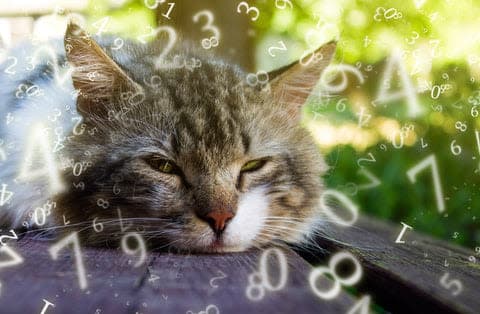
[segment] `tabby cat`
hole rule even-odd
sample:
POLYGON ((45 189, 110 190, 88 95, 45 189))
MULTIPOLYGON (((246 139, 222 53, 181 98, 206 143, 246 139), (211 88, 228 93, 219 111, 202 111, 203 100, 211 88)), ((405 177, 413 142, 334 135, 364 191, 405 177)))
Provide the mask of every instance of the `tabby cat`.
POLYGON ((2 66, 0 112, 8 120, 1 130, 4 158, 0 173, 2 181, 13 195, 0 209, 4 224, 8 221, 12 227, 38 225, 78 231, 84 245, 102 245, 116 243, 123 232, 136 232, 158 247, 168 247, 196 252, 217 252, 240 251, 278 241, 300 243, 307 240, 322 221, 318 206, 326 166, 311 137, 300 124, 302 106, 334 54, 335 43, 326 44, 317 51, 317 57, 307 65, 295 63, 268 74, 270 80, 264 84, 252 73, 247 81, 247 74, 237 67, 183 44, 163 56, 165 46, 160 39, 147 44, 127 43, 119 50, 111 40, 100 38, 98 43, 75 24, 69 23, 64 40, 65 52, 49 56, 18 71, 31 57, 31 47, 17 48, 15 74, 7 70, 8 63, 2 66), (61 67, 66 59, 72 67, 65 80, 61 67))

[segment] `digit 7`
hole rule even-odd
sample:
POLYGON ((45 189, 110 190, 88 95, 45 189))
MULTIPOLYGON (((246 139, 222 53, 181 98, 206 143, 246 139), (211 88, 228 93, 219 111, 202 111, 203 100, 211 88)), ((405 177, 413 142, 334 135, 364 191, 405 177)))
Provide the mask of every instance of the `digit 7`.
POLYGON ((436 158, 434 154, 431 154, 416 165, 407 171, 407 175, 409 179, 412 183, 416 183, 416 177, 418 173, 430 166, 432 170, 432 178, 433 180, 436 199, 437 207, 440 214, 445 210, 445 205, 440 179, 436 158))
POLYGON ((58 254, 60 250, 69 245, 70 243, 73 244, 73 248, 75 256, 75 262, 77 270, 79 283, 80 288, 83 290, 87 288, 87 281, 85 272, 85 268, 83 263, 78 234, 77 232, 73 232, 73 233, 64 238, 57 243, 50 247, 49 252, 53 259, 57 260, 59 256, 58 254))

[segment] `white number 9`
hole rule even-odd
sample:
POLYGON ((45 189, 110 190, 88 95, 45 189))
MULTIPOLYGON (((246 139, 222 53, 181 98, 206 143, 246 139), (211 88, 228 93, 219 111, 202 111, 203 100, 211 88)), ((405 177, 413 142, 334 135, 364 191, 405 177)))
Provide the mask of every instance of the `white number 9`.
POLYGON ((146 258, 146 248, 145 243, 143 239, 140 234, 133 232, 129 232, 122 237, 121 244, 122 249, 125 254, 130 255, 139 255, 140 257, 138 261, 134 264, 134 267, 138 267, 140 266, 145 262, 146 258), (131 249, 127 243, 129 238, 134 238, 137 243, 137 245, 135 249, 131 249))

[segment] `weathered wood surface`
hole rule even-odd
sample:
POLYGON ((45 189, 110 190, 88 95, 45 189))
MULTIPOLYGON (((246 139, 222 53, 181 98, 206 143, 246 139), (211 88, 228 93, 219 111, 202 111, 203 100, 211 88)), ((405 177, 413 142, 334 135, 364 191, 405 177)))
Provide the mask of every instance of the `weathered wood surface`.
POLYGON ((352 227, 326 226, 322 232, 326 235, 317 239, 318 245, 327 250, 318 252, 314 255, 303 255, 313 263, 324 263, 324 257, 335 251, 346 249, 355 254, 360 260, 364 270, 364 276, 360 285, 356 286, 365 293, 372 295, 374 300, 383 307, 395 313, 480 313, 480 257, 476 256, 476 262, 469 261, 469 257, 475 255, 474 251, 455 246, 420 234, 408 229, 403 236, 404 244, 394 243, 402 228, 400 224, 394 225, 371 218, 363 217, 352 227), (462 291, 455 296, 456 290, 456 284, 451 284, 451 280, 459 280, 463 287, 462 291), (450 284, 450 288, 445 287, 439 282, 445 273, 449 273, 446 283, 450 284))
MULTIPOLYGON (((289 265, 288 285, 281 291, 265 291, 265 298, 256 302, 250 301, 245 294, 249 274, 258 270, 259 251, 218 255, 179 255, 167 253, 150 252, 147 262, 138 268, 133 268, 136 258, 114 249, 81 248, 87 274, 88 288, 82 291, 79 287, 73 252, 70 248, 64 248, 60 253, 59 259, 55 261, 51 259, 47 249, 55 242, 34 240, 28 237, 8 244, 24 258, 24 263, 15 266, 0 268, 0 281, 2 285, 0 293, 0 313, 41 313, 44 303, 43 298, 56 305, 48 308, 45 314, 56 313, 172 313, 198 313, 206 310, 208 305, 216 305, 221 313, 346 313, 354 301, 350 296, 343 293, 333 301, 324 301, 315 296, 308 285, 308 276, 312 267, 292 251, 285 250, 289 265), (217 279, 210 283, 213 277, 226 277, 217 279)), ((216 314, 211 307, 207 314, 216 314)), ((0 256, 0 262, 6 260, 5 256, 0 256)), ((272 281, 276 278, 272 272, 272 281)))

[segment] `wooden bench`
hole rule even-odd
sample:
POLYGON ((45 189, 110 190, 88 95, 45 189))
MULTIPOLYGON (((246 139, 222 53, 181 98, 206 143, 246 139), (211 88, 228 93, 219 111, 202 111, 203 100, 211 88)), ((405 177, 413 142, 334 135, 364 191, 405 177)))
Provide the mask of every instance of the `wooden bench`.
MULTIPOLYGON (((132 257, 117 249, 81 248, 89 286, 82 291, 79 287, 73 251, 66 248, 59 252, 59 259, 53 260, 47 250, 55 241, 28 235, 17 241, 11 241, 7 244, 24 259, 20 265, 0 268, 0 313, 196 313, 211 314, 220 313, 348 313, 358 300, 358 296, 370 295, 373 303, 388 311, 396 313, 479 313, 480 301, 478 290, 480 282, 480 264, 468 260, 472 252, 419 234, 410 230, 404 234, 405 244, 396 244, 395 240, 401 228, 369 218, 361 218, 354 227, 325 226, 325 237, 319 237, 317 241, 319 248, 300 251, 287 249, 282 249, 288 261, 288 277, 286 287, 278 291, 264 291, 264 297, 256 302, 247 299, 246 290, 249 284, 249 275, 258 271, 261 251, 255 250, 243 253, 200 255, 183 255, 164 252, 149 252, 147 262, 135 269, 132 257), (346 250, 353 253, 361 263, 364 273, 360 282, 354 286, 361 292, 356 296, 344 291, 332 300, 324 300, 315 295, 309 285, 309 274, 316 265, 326 265, 332 253, 346 250), (454 297, 451 280, 460 280, 463 290, 454 297), (445 287, 440 282, 445 273, 449 273, 445 287)), ((268 259, 268 267, 278 268, 273 259, 268 259)), ((0 253, 0 264, 9 258, 4 254, 0 253)), ((376 312, 372 305, 370 312, 376 312)))

